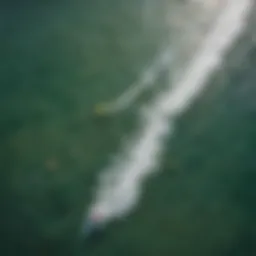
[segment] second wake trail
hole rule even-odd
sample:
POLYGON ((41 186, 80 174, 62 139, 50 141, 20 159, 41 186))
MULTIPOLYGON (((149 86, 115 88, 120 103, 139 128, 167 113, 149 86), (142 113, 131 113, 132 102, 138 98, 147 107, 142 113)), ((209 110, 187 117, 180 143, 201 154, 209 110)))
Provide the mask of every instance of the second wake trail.
POLYGON ((127 90, 125 91, 113 101, 100 105, 99 112, 103 111, 108 114, 114 113, 118 113, 127 109, 132 105, 143 92, 152 88, 159 77, 159 76, 163 70, 168 69, 172 60, 172 55, 171 50, 172 49, 168 48, 159 53, 152 64, 145 68, 138 80, 133 83, 134 84, 129 85, 127 90))

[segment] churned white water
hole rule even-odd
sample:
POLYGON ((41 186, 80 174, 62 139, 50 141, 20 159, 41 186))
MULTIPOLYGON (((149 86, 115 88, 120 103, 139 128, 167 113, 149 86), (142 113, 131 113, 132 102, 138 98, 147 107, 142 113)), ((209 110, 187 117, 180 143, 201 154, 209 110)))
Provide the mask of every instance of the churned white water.
MULTIPOLYGON (((89 216, 96 214, 101 216, 102 222, 107 222, 117 218, 121 218, 131 212, 138 202, 142 194, 143 182, 154 172, 158 170, 165 144, 165 140, 167 136, 171 137, 175 128, 175 124, 176 118, 189 108, 195 99, 201 95, 202 91, 206 88, 208 79, 210 74, 221 66, 225 54, 235 40, 243 30, 246 24, 246 18, 253 4, 253 0, 227 0, 218 17, 209 31, 205 35, 200 45, 195 52, 178 80, 170 81, 170 88, 159 93, 145 108, 141 109, 140 118, 141 124, 138 130, 131 138, 129 142, 117 157, 113 163, 101 172, 98 185, 96 187, 92 203, 89 209, 89 216)), ((205 2, 214 2, 205 0, 205 2)))

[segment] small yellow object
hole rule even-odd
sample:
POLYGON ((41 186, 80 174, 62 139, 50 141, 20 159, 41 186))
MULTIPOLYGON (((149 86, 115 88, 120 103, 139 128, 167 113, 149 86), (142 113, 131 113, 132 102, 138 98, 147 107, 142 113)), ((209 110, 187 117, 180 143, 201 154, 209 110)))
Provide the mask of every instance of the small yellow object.
POLYGON ((97 104, 94 108, 94 113, 97 115, 106 115, 107 113, 107 104, 101 103, 102 104, 97 104))

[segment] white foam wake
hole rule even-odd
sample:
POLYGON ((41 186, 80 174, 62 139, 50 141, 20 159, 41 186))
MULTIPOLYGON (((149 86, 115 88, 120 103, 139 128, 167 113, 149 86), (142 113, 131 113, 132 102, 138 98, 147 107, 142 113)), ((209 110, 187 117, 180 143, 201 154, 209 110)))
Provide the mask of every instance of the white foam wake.
POLYGON ((89 211, 89 215, 101 215, 102 221, 107 222, 115 218, 123 217, 131 211, 137 203, 140 198, 143 182, 152 172, 156 171, 159 164, 164 145, 165 136, 173 133, 176 117, 183 113, 200 93, 205 89, 208 76, 220 66, 225 53, 232 43, 238 36, 245 26, 245 19, 253 3, 252 0, 228 0, 226 5, 211 31, 207 35, 198 51, 195 55, 182 77, 174 87, 160 93, 148 107, 141 112, 142 125, 139 131, 131 140, 119 158, 101 174, 99 182, 94 199, 89 211))

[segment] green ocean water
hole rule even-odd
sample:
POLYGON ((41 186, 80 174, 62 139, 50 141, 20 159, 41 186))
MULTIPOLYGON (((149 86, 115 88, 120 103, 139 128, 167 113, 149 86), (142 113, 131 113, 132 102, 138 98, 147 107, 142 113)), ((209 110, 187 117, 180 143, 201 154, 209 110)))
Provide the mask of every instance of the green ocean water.
MULTIPOLYGON (((93 111, 95 104, 113 100, 135 80, 165 42, 168 30, 163 23, 168 1, 140 1, 108 0, 80 1, 11 2, 2 5, 0 12, 0 40, 1 71, 0 79, 1 143, 1 245, 1 255, 175 255, 256 255, 255 189, 256 111, 256 74, 255 19, 251 19, 249 27, 227 56, 223 69, 211 77, 208 89, 185 115, 178 120, 175 135, 167 144, 160 172, 146 183, 143 199, 133 213, 126 219, 108 227, 100 239, 82 243, 79 234, 83 217, 89 204, 100 172, 120 150, 123 136, 131 135, 136 128, 138 103, 120 114, 104 117, 97 117, 93 111)), ((158 84, 165 83, 164 77, 158 84)))

